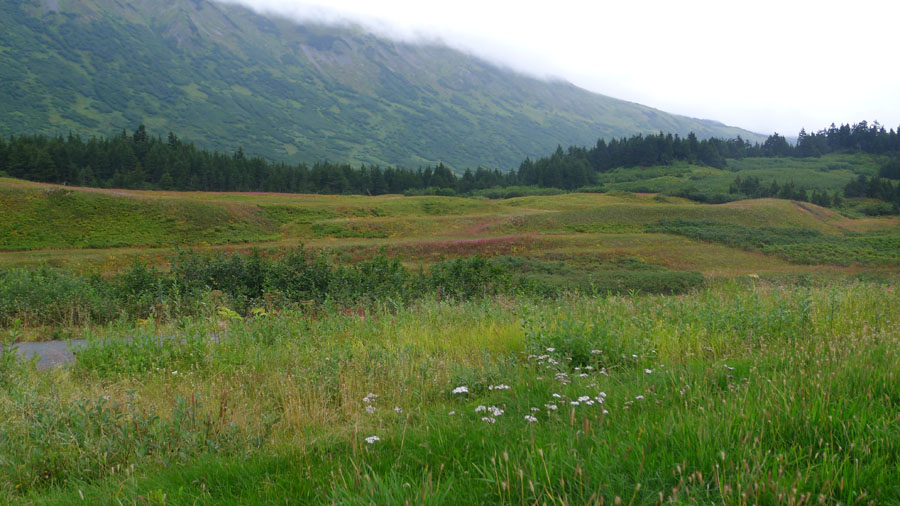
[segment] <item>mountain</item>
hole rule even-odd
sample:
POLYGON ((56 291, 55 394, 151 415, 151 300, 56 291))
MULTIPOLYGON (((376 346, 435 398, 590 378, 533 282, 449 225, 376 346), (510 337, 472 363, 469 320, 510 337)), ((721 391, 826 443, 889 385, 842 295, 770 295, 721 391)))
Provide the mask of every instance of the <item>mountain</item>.
POLYGON ((760 140, 755 134, 715 122, 668 114, 648 107, 588 92, 564 81, 548 82, 515 73, 446 47, 392 42, 353 28, 297 24, 289 20, 261 15, 240 6, 197 0, 0 0, 0 135, 25 133, 107 135, 145 123, 151 134, 164 135, 170 130, 207 148, 231 151, 241 146, 246 153, 289 162, 327 159, 338 162, 392 164, 413 167, 441 161, 456 169, 479 166, 512 168, 527 156, 542 156, 560 145, 591 145, 600 137, 617 137, 642 132, 667 132, 760 140))

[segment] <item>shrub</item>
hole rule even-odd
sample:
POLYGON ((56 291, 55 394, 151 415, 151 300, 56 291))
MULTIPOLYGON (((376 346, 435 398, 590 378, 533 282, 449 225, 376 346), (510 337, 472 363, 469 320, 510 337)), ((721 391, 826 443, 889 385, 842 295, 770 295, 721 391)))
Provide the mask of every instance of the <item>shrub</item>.
POLYGON ((510 277, 505 270, 481 255, 468 258, 460 258, 435 264, 430 267, 428 284, 440 294, 455 299, 467 299, 485 295, 490 295, 509 290, 510 284, 510 277))
POLYGON ((107 282, 98 277, 79 276, 66 271, 57 271, 44 268, 35 270, 26 270, 16 269, 0 272, 0 325, 7 327, 11 326, 14 320, 19 319, 26 325, 49 323, 64 326, 75 326, 84 325, 96 321, 109 321, 119 313, 119 305, 107 282))

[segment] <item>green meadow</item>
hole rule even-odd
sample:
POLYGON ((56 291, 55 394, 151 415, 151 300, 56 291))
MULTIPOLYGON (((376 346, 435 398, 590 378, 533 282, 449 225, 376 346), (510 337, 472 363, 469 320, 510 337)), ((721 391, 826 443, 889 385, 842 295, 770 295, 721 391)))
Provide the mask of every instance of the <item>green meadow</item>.
POLYGON ((821 504, 891 504, 900 500, 900 438, 897 429, 898 298, 895 285, 852 282, 810 287, 787 286, 751 280, 721 283, 685 296, 570 296, 554 299, 488 298, 466 301, 426 300, 400 309, 389 304, 351 312, 337 308, 183 320, 170 325, 114 325, 98 331, 70 368, 37 373, 27 365, 4 364, 5 389, 0 396, 3 431, 0 440, 0 494, 10 503, 37 504, 405 504, 821 504), (184 338, 160 341, 159 336, 174 333, 184 338))
POLYGON ((834 153, 814 158, 799 158, 787 157, 728 159, 726 169, 717 169, 712 167, 678 163, 667 166, 622 168, 598 175, 598 183, 603 190, 651 193, 665 193, 676 194, 680 192, 696 193, 710 198, 728 195, 730 186, 739 174, 742 178, 755 177, 767 185, 774 181, 783 184, 792 182, 798 186, 811 191, 842 189, 844 185, 862 175, 870 177, 877 174, 884 161, 883 157, 865 154, 844 154, 834 153))
MULTIPOLYGON (((450 197, 350 196, 89 190, 1 179, 0 189, 0 338, 7 343, 82 338, 86 343, 66 366, 44 370, 8 350, 0 354, 0 504, 461 504, 595 505, 606 504, 894 504, 900 502, 900 380, 900 298, 897 294, 900 234, 896 217, 866 217, 795 201, 764 199, 709 205, 657 193, 577 193, 496 199, 450 197)), ((860 167, 835 167, 835 175, 851 177, 860 167)))

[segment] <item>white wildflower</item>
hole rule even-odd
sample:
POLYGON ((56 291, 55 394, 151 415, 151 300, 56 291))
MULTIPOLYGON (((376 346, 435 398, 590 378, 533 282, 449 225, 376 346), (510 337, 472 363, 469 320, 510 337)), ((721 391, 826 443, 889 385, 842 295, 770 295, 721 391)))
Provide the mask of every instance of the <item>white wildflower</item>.
POLYGON ((561 395, 557 393, 553 393, 552 396, 552 397, 557 398, 562 398, 562 395, 561 395))
POLYGON ((503 384, 498 384, 500 385, 492 385, 488 387, 490 391, 497 390, 508 390, 511 388, 507 385, 503 384))
POLYGON ((486 406, 482 405, 478 405, 475 409, 476 414, 477 413, 485 411, 487 409, 486 406))
POLYGON ((372 414, 374 413, 376 409, 375 407, 371 405, 367 405, 365 408, 365 410, 368 414, 372 414))
POLYGON ((452 394, 461 394, 465 393, 465 394, 469 393, 468 387, 466 386, 461 386, 457 387, 452 390, 452 394))
POLYGON ((452 416, 456 414, 456 412, 455 411, 451 411, 447 414, 450 416, 452 416))
POLYGON ((492 417, 482 417, 481 420, 485 422, 490 423, 492 424, 496 422, 496 419, 492 417))
POLYGON ((638 395, 634 398, 637 400, 643 400, 645 397, 642 395, 638 395))
POLYGON ((527 421, 530 423, 536 423, 538 420, 535 416, 531 415, 525 415, 524 417, 526 421, 527 421))
POLYGON ((545 408, 546 408, 551 411, 556 411, 558 408, 558 406, 554 404, 548 404, 545 404, 545 408))
POLYGON ((488 409, 492 416, 496 417, 502 415, 505 411, 495 406, 489 406, 488 409))
POLYGON ((373 436, 366 437, 365 440, 368 444, 373 444, 378 441, 380 441, 380 439, 377 435, 373 435, 373 436))
POLYGON ((580 402, 584 402, 590 400, 590 397, 588 396, 581 396, 576 399, 580 402))
POLYGON ((580 404, 580 402, 578 401, 572 401, 571 400, 570 405, 575 406, 579 406, 580 404))
POLYGON ((591 354, 601 354, 602 352, 601 350, 597 349, 593 349, 592 351, 591 349, 591 354))
POLYGON ((366 403, 370 403, 374 401, 378 396, 378 395, 373 393, 369 393, 361 400, 366 403))
POLYGON ((400 413, 403 411, 401 407, 397 406, 395 406, 394 409, 395 412, 399 414, 400 413))
POLYGON ((644 369, 645 374, 652 374, 653 371, 650 369, 644 369))
POLYGON ((555 348, 551 347, 546 348, 546 350, 548 353, 552 353, 555 352, 555 348))

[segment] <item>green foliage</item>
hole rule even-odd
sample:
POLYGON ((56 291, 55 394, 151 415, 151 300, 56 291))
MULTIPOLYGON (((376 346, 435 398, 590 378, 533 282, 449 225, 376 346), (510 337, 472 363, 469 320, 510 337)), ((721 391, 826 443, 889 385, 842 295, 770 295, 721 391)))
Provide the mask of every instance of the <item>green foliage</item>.
POLYGON ((882 165, 879 171, 878 175, 884 178, 898 180, 900 180, 900 158, 895 157, 886 163, 882 165))
POLYGON ((875 232, 866 235, 828 236, 818 231, 805 228, 749 227, 743 225, 694 220, 665 220, 651 227, 651 231, 678 234, 700 240, 717 242, 745 249, 754 249, 780 256, 792 262, 801 264, 862 265, 900 265, 900 236, 895 231, 875 232))
MULTIPOLYGON (((45 4, 35 1, 4 3, 0 11, 0 32, 6 34, 0 53, 0 107, 9 119, 0 128, 0 136, 23 133, 103 135, 144 123, 156 130, 178 132, 209 148, 230 152, 242 144, 244 152, 280 161, 338 160, 343 162, 414 167, 443 161, 458 169, 477 166, 512 167, 524 157, 549 152, 559 143, 591 143, 598 134, 610 137, 663 129, 726 136, 754 134, 712 122, 677 116, 597 95, 564 83, 550 83, 518 75, 445 47, 398 44, 351 29, 288 23, 271 19, 241 7, 206 1, 179 0, 160 9, 157 1, 143 0, 126 4, 105 0, 83 4, 45 4)), ((155 163, 134 164, 128 157, 119 174, 123 182, 154 174, 154 183, 164 176, 155 163)), ((75 176, 87 181, 99 167, 75 176)))
POLYGON ((32 325, 50 322, 63 326, 80 326, 95 322, 106 322, 118 316, 117 304, 109 304, 115 293, 106 281, 98 277, 77 276, 69 272, 41 268, 37 270, 25 270, 17 269, 0 271, 0 326, 5 327, 14 326, 17 322, 32 325))
POLYGON ((89 192, 58 189, 44 191, 33 189, 5 188, 0 191, 0 207, 4 212, 4 220, 0 221, 0 250, 24 250, 54 248, 104 248, 137 245, 148 246, 169 246, 173 244, 222 243, 256 241, 278 238, 273 224, 260 219, 251 212, 240 213, 221 205, 193 202, 187 200, 169 201, 97 194, 89 192))
POLYGON ((81 399, 68 405, 48 399, 37 399, 25 396, 14 400, 18 409, 25 413, 24 428, 27 432, 12 434, 4 430, 0 436, 0 450, 4 456, 0 461, 0 474, 7 477, 16 476, 15 483, 5 481, 2 488, 11 487, 21 494, 74 482, 94 480, 124 472, 135 462, 154 463, 164 466, 184 463, 200 455, 221 452, 226 454, 237 447, 246 447, 247 441, 241 441, 234 429, 212 415, 205 414, 195 399, 186 399, 178 394, 172 401, 171 418, 163 418, 134 404, 135 398, 125 405, 103 399, 81 399), (40 437, 26 437, 27 433, 40 434, 40 437))
POLYGON ((757 227, 752 228, 740 225, 711 221, 689 220, 664 220, 649 229, 654 232, 675 233, 700 240, 720 242, 732 246, 749 249, 760 249, 768 246, 790 242, 799 241, 806 242, 823 239, 823 234, 815 230, 800 228, 757 227))
POLYGON ((595 318, 589 321, 571 320, 559 320, 550 326, 544 321, 526 321, 526 349, 531 353, 529 357, 541 365, 547 363, 567 372, 587 368, 600 371, 635 367, 644 361, 640 358, 650 352, 645 342, 628 338, 625 333, 620 333, 622 322, 615 322, 607 314, 602 318, 595 318))
POLYGON ((481 256, 467 258, 459 258, 434 264, 430 267, 428 284, 442 296, 462 300, 480 296, 491 295, 507 291, 511 285, 508 274, 503 268, 481 256))
POLYGON ((413 306, 350 316, 336 310, 309 319, 286 313, 234 322, 224 338, 188 371, 137 369, 117 375, 91 375, 98 361, 74 374, 32 374, 0 396, 0 499, 11 504, 212 503, 257 504, 283 503, 540 504, 647 504, 668 503, 896 503, 900 498, 896 417, 900 400, 893 382, 900 346, 897 326, 900 310, 894 284, 845 282, 813 287, 792 287, 752 280, 724 283, 684 296, 571 297, 554 302, 504 298, 452 304, 431 300, 413 306))
POLYGON ((136 375, 159 371, 166 371, 173 374, 188 373, 200 366, 206 355, 207 345, 211 344, 208 338, 192 334, 180 336, 160 336, 144 331, 125 339, 89 339, 88 344, 78 350, 78 359, 76 363, 75 372, 82 375, 102 377, 116 377, 124 375, 136 375))
POLYGON ((530 186, 509 186, 507 187, 497 187, 475 191, 471 193, 475 197, 481 197, 491 199, 508 199, 529 196, 544 196, 564 194, 565 190, 554 188, 545 188, 530 186))
POLYGON ((8 388, 12 386, 14 381, 14 375, 19 365, 18 358, 16 352, 13 348, 13 344, 20 338, 21 333, 22 321, 16 318, 11 325, 8 334, 0 337, 0 388, 8 388))
MULTIPOLYGON (((397 258, 389 259, 382 255, 349 266, 335 265, 327 254, 311 254, 299 247, 278 259, 263 258, 260 253, 206 256, 185 252, 176 257, 165 273, 136 260, 129 269, 109 279, 46 269, 0 271, 0 326, 10 326, 16 321, 23 321, 30 326, 43 325, 78 326, 107 323, 118 318, 137 319, 174 320, 185 316, 210 315, 217 312, 236 317, 251 315, 258 308, 279 309, 333 303, 346 306, 391 301, 406 303, 428 295, 463 300, 510 292, 514 288, 505 269, 483 257, 459 258, 433 264, 429 270, 415 273, 405 268, 397 258)), ((156 367, 158 360, 145 361, 156 353, 165 361, 170 355, 154 348, 158 343, 137 339, 126 346, 147 349, 147 353, 130 352, 139 367, 156 367)))
POLYGON ((685 293, 702 287, 706 281, 702 274, 692 271, 674 271, 658 266, 654 266, 632 259, 625 259, 615 262, 597 265, 592 268, 574 267, 561 262, 552 262, 529 258, 504 256, 493 259, 493 263, 503 268, 512 274, 514 282, 522 293, 539 294, 551 297, 573 292, 601 294, 672 294, 685 293))

